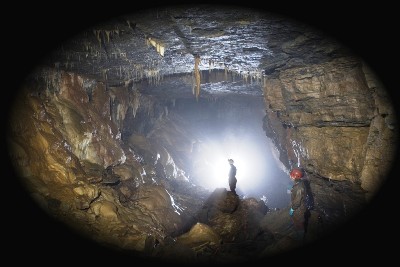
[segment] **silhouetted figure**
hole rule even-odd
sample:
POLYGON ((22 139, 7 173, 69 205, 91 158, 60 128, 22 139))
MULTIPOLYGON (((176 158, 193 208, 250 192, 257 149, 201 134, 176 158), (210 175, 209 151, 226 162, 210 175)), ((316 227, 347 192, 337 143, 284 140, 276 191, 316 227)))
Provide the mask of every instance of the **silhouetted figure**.
POLYGON ((302 178, 303 178, 304 174, 302 170, 298 168, 293 168, 290 173, 290 177, 294 182, 291 191, 291 207, 289 213, 295 230, 297 234, 297 239, 304 241, 305 234, 306 230, 306 227, 310 213, 307 207, 306 202, 307 193, 305 184, 302 178))
POLYGON ((229 165, 230 163, 229 180, 229 185, 231 192, 232 192, 236 194, 236 190, 235 192, 237 180, 236 177, 236 166, 235 168, 233 159, 228 159, 229 165))

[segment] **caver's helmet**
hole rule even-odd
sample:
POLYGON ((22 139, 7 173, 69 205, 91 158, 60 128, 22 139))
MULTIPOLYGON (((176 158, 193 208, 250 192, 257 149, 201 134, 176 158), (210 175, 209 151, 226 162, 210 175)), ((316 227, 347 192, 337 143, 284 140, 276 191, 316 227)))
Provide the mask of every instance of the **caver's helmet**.
POLYGON ((293 168, 290 172, 290 178, 295 180, 297 179, 301 179, 304 175, 303 170, 299 168, 293 168))

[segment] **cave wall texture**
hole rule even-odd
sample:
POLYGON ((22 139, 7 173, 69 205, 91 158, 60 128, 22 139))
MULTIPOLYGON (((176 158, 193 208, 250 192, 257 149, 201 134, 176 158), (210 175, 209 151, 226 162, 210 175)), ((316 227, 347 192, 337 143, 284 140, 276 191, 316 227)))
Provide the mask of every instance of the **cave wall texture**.
POLYGON ((394 161, 397 145, 397 139, 396 114, 391 100, 377 78, 362 62, 346 57, 323 64, 291 69, 280 73, 279 78, 267 79, 264 85, 264 91, 267 113, 265 120, 266 133, 275 141, 276 146, 280 148, 282 161, 288 166, 299 165, 304 167, 308 171, 335 180, 348 180, 361 183, 361 187, 367 192, 367 198, 372 197, 380 187, 394 161))
MULTIPOLYGON (((27 89, 21 90, 18 100, 11 116, 10 143, 11 157, 27 188, 43 209, 51 213, 61 220, 66 220, 72 227, 84 232, 85 227, 75 221, 83 220, 84 225, 91 225, 90 221, 105 218, 103 227, 121 232, 120 227, 115 227, 118 223, 125 227, 134 228, 142 239, 146 237, 151 228, 153 219, 157 225, 153 229, 158 229, 160 223, 168 228, 167 233, 176 232, 181 219, 174 211, 168 191, 163 187, 135 190, 140 185, 163 183, 160 177, 156 177, 157 153, 163 155, 159 162, 164 170, 162 178, 187 179, 165 149, 159 148, 156 143, 148 140, 143 136, 132 136, 131 140, 140 153, 134 151, 122 143, 120 130, 117 126, 123 119, 127 111, 135 113, 145 112, 147 116, 159 118, 159 114, 153 113, 153 104, 148 104, 142 112, 137 105, 139 94, 118 88, 117 94, 111 90, 107 91, 103 85, 71 73, 49 71, 40 75, 37 84, 30 84, 27 89), (143 216, 151 221, 145 224, 138 214, 123 215, 128 208, 123 206, 127 202, 139 206, 151 213, 143 216), (118 183, 119 190, 115 191, 106 185, 118 183), (130 217, 135 223, 123 221, 130 217), (147 199, 146 194, 151 194, 151 201, 147 199), (110 221, 114 222, 114 226, 107 225, 110 221), (163 206, 167 207, 162 213, 163 206), (153 213, 161 212, 158 216, 153 213)), ((144 246, 144 241, 136 240, 139 246, 144 246)), ((124 246, 124 241, 113 241, 124 246)), ((106 234, 107 239, 113 238, 106 234)))
MULTIPOLYGON (((202 244, 213 252, 226 247, 219 245, 220 240, 242 242, 259 239, 255 250, 257 254, 267 255, 293 248, 291 240, 275 232, 284 233, 287 219, 287 210, 268 212, 263 203, 255 199, 239 200, 223 191, 217 191, 206 201, 207 192, 190 185, 184 170, 195 137, 181 125, 179 114, 171 113, 160 99, 142 93, 130 83, 116 83, 112 86, 92 73, 79 72, 79 66, 66 66, 62 71, 54 65, 36 68, 52 47, 42 44, 30 65, 16 64, 28 73, 18 89, 5 123, 8 127, 6 149, 16 175, 12 184, 15 188, 23 186, 15 207, 10 207, 10 228, 15 229, 15 238, 9 241, 11 250, 23 248, 36 252, 35 245, 46 231, 55 227, 54 236, 46 238, 46 249, 55 255, 74 257, 70 246, 89 251, 97 244, 71 238, 75 233, 55 226, 60 221, 92 239, 109 246, 128 250, 134 255, 153 255, 154 242, 162 242, 157 255, 162 258, 181 257, 190 262, 200 254, 208 255, 202 244), (37 205, 56 221, 34 224, 37 205), (54 248, 59 239, 66 240, 65 250, 54 248)), ((389 206, 378 206, 382 197, 388 198, 380 190, 393 184, 386 180, 391 166, 396 163, 395 153, 398 146, 398 127, 396 115, 396 100, 390 88, 394 70, 384 72, 360 58, 336 51, 322 60, 305 60, 307 64, 298 64, 295 59, 282 68, 275 61, 265 67, 270 71, 278 67, 278 71, 266 74, 262 82, 266 113, 263 124, 266 133, 279 151, 279 159, 288 169, 299 163, 307 171, 319 211, 330 216, 326 218, 327 225, 337 223, 348 214, 359 211, 370 200, 374 213, 361 214, 364 218, 351 229, 351 234, 341 235, 332 244, 328 243, 320 253, 327 258, 334 248, 351 257, 351 251, 356 245, 371 253, 381 252, 386 259, 391 255, 390 250, 380 251, 373 239, 396 235, 384 228, 396 228, 383 211, 389 206), (365 238, 374 244, 364 248, 365 238), (380 220, 387 221, 384 226, 379 225, 380 220)), ((279 45, 289 57, 309 44, 307 37, 292 36, 279 45)), ((378 35, 373 41, 361 35, 362 44, 384 42, 385 38, 366 17, 364 21, 370 28, 361 32, 368 36, 371 31, 378 35)), ((229 261, 242 260, 240 250, 232 247, 229 261)), ((149 83, 154 86, 161 81, 157 75, 149 74, 149 83)), ((21 47, 20 63, 30 57, 21 47)), ((42 30, 28 40, 45 38, 42 30)), ((358 12, 349 12, 349 26, 358 12)), ((111 28, 102 34, 118 37, 111 28)), ((211 33, 198 30, 199 35, 219 34, 218 30, 211 33)), ((385 49, 380 49, 387 59, 392 55, 385 49)), ((331 54, 329 41, 323 53, 331 54)), ((382 60, 376 55, 370 62, 382 60)), ((316 211, 312 216, 315 221, 318 215, 316 211)), ((186 79, 192 82, 190 73, 186 79)), ((103 262, 111 259, 102 257, 103 262)))

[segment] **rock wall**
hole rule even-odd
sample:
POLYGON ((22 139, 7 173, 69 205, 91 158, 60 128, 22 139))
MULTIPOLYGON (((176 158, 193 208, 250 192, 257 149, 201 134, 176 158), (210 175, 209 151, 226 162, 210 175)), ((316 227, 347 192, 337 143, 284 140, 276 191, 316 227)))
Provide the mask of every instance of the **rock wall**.
POLYGON ((383 86, 364 63, 354 57, 343 57, 324 63, 292 68, 281 71, 278 76, 264 81, 264 92, 267 114, 264 120, 264 129, 280 152, 279 158, 288 169, 294 166, 302 166, 306 171, 334 180, 345 180, 361 183, 362 188, 367 192, 367 198, 372 196, 383 182, 386 174, 394 159, 394 154, 398 143, 397 138, 397 128, 394 110, 383 86))
MULTIPOLYGON (((175 164, 174 159, 163 146, 162 137, 159 144, 148 148, 134 142, 123 143, 120 130, 124 123, 132 123, 126 120, 128 112, 134 115, 139 111, 150 117, 148 127, 153 127, 163 113, 158 113, 153 102, 135 91, 127 88, 107 88, 104 83, 76 74, 48 69, 40 69, 28 78, 15 101, 11 111, 8 136, 9 154, 21 181, 33 199, 50 215, 61 221, 80 233, 108 246, 144 252, 147 235, 161 240, 166 236, 181 230, 190 211, 184 211, 175 200, 176 196, 170 182, 174 180, 186 181, 185 175, 175 164), (138 98, 142 99, 140 111, 138 98)), ((169 132, 170 135, 182 140, 177 132, 169 132)), ((177 130, 173 127, 169 127, 170 131, 177 130)))

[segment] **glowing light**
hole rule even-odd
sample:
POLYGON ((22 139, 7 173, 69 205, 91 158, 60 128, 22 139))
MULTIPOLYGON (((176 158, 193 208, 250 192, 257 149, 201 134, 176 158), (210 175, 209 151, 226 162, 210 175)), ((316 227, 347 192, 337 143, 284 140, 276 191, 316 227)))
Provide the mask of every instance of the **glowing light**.
POLYGON ((237 190, 244 193, 252 191, 260 184, 265 183, 266 168, 268 168, 268 162, 265 157, 265 147, 260 147, 260 144, 249 138, 243 137, 237 138, 233 135, 224 136, 222 141, 214 140, 208 140, 201 143, 199 148, 196 152, 196 165, 194 169, 195 175, 200 180, 202 186, 210 190, 221 187, 229 188, 228 181, 228 175, 230 167, 228 160, 230 158, 234 160, 234 164, 237 169, 237 190))

